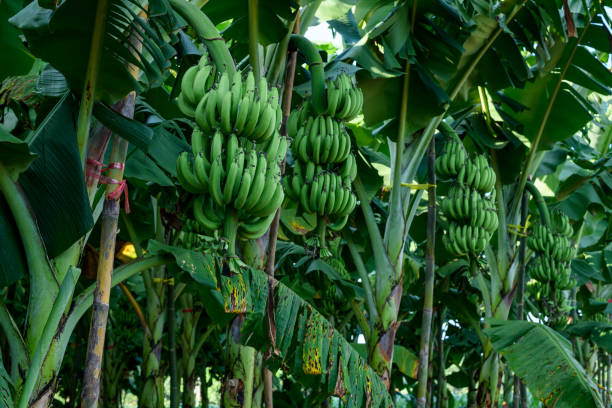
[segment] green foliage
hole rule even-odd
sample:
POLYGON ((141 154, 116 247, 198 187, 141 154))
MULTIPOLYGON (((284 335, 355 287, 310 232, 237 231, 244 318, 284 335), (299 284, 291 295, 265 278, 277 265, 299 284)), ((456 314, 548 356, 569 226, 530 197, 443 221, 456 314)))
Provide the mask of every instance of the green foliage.
POLYGON ((30 138, 30 149, 39 156, 19 178, 19 182, 37 219, 38 226, 44 241, 48 256, 55 257, 66 249, 92 228, 93 224, 92 212, 85 187, 84 176, 76 142, 75 130, 76 107, 70 96, 65 96, 58 101, 56 105, 30 138))
POLYGON ((524 321, 503 321, 489 320, 490 327, 484 331, 491 340, 495 350, 501 352, 510 366, 525 382, 534 396, 547 405, 564 408, 577 407, 604 407, 596 386, 580 364, 574 358, 570 342, 550 328, 540 324, 524 321))
POLYGON ((240 292, 224 290, 231 281, 221 274, 223 265, 221 260, 211 255, 174 247, 168 247, 153 241, 148 249, 154 253, 166 252, 172 254, 180 268, 191 275, 196 281, 224 294, 223 300, 227 312, 230 304, 246 302, 247 308, 246 320, 241 329, 244 344, 253 346, 262 351, 271 346, 276 357, 274 364, 285 366, 298 381, 318 388, 322 395, 335 395, 340 397, 351 407, 371 406, 376 407, 390 405, 390 398, 377 374, 368 366, 356 350, 334 328, 320 313, 284 284, 274 280, 269 280, 263 271, 256 270, 243 265, 240 274, 234 275, 246 289, 241 300, 234 297, 240 292), (271 283, 274 306, 274 316, 272 321, 268 321, 272 328, 272 337, 268 339, 268 333, 264 331, 264 314, 268 298, 271 283), (321 372, 320 377, 315 377, 304 372, 304 358, 314 359, 321 372), (310 332, 316 327, 308 322, 313 319, 317 319, 316 332, 310 332))
MULTIPOLYGON (((112 104, 133 89, 141 90, 161 83, 166 78, 169 60, 175 53, 174 49, 162 39, 161 34, 135 15, 142 6, 139 2, 128 0, 111 0, 108 6, 108 15, 104 37, 104 50, 101 57, 96 97, 112 104), (143 50, 134 54, 135 49, 130 44, 129 36, 132 30, 142 34, 143 50), (144 74, 140 79, 144 81, 142 85, 135 81, 128 69, 129 63, 137 66, 144 74)), ((65 76, 72 89, 78 92, 82 92, 90 49, 96 10, 96 4, 85 4, 70 0, 62 3, 55 9, 46 8, 37 2, 32 2, 9 20, 12 24, 23 31, 28 41, 29 48, 32 53, 50 63, 65 76)))
POLYGON ((5 408, 13 408, 12 387, 12 383, 8 374, 5 368, 2 360, 2 356, 0 354, 0 407, 5 408))

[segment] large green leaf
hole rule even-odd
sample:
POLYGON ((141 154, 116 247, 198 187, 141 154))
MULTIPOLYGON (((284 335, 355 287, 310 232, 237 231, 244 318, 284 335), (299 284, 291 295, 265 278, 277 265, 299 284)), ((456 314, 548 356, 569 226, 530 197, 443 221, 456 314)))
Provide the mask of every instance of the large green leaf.
POLYGON ((22 2, 14 0, 5 0, 0 3, 0 49, 2 49, 4 63, 0 65, 0 81, 6 77, 10 76, 27 74, 32 66, 34 59, 32 55, 27 51, 19 37, 19 31, 12 26, 7 22, 10 16, 16 13, 22 2))
MULTIPOLYGON (((249 38, 248 31, 248 4, 247 0, 229 0, 225 1, 210 1, 203 8, 204 13, 216 24, 218 24, 228 20, 232 20, 232 24, 224 32, 224 38, 234 40, 241 43, 247 43, 249 38)), ((259 31, 258 38, 260 43, 265 46, 274 43, 279 42, 287 32, 284 20, 292 18, 292 11, 290 2, 279 0, 270 0, 258 3, 259 31)))
MULTIPOLYGON (((101 99, 111 104, 132 90, 145 88, 161 84, 168 74, 169 60, 175 52, 152 27, 134 14, 136 0, 109 0, 103 47, 96 90, 96 99, 101 99), (143 43, 142 51, 135 51, 128 38, 134 29, 143 43), (143 74, 136 82, 129 70, 131 64, 137 66, 143 74)), ((16 15, 11 18, 10 22, 25 34, 30 52, 50 63, 65 76, 72 89, 78 92, 82 92, 90 50, 97 2, 87 3, 76 0, 66 0, 53 10, 42 8, 37 1, 31 2, 16 15)))
MULTIPOLYGON (((21 238, 12 216, 11 212, 4 198, 0 196, 0 260, 0 287, 8 286, 22 277, 27 273, 24 250, 21 244, 21 238)), ((14 137, 0 127, 0 161, 15 178, 21 173, 27 169, 36 156, 35 154, 31 153, 27 143, 19 139, 14 137)))
POLYGON ((140 180, 144 183, 153 183, 162 186, 174 186, 174 183, 170 177, 153 161, 148 157, 142 151, 132 148, 126 161, 125 177, 129 179, 135 179, 140 180))
POLYGON ((7 169, 11 176, 16 178, 17 176, 28 168, 37 155, 31 152, 27 143, 13 136, 1 127, 0 128, 0 163, 7 169))
POLYGON ((418 356, 410 350, 400 345, 395 345, 393 353, 393 363, 396 364, 400 372, 409 377, 415 379, 417 378, 418 370, 418 356))
MULTIPOLYGON (((427 125, 430 119, 443 112, 444 104, 448 102, 448 97, 436 82, 427 74, 425 70, 416 65, 412 68, 414 72, 410 77, 406 123, 406 134, 409 134, 427 125)), ((365 101, 363 111, 366 124, 370 126, 377 125, 386 120, 392 119, 395 125, 392 129, 397 129, 396 118, 400 111, 403 82, 403 77, 383 78, 384 77, 374 78, 364 75, 360 75, 358 83, 363 92, 365 101)), ((390 130, 384 133, 393 139, 397 137, 397 130, 390 130)))
POLYGON ((66 249, 93 227, 93 219, 85 184, 83 171, 76 141, 76 129, 77 107, 68 95, 59 101, 33 135, 30 147, 33 152, 37 153, 38 157, 27 170, 19 178, 19 183, 23 189, 34 212, 39 229, 43 238, 48 255, 54 257, 66 249))
POLYGON ((102 103, 94 103, 93 113, 98 120, 106 127, 146 153, 153 137, 153 130, 144 124, 124 116, 120 113, 108 107, 102 103))
POLYGON ((548 406, 553 406, 557 408, 602 408, 603 404, 597 387, 578 362, 574 358, 570 342, 552 329, 541 324, 519 320, 502 321, 498 320, 489 320, 490 328, 485 329, 485 333, 491 340, 495 350, 502 353, 511 368, 526 384, 533 395, 548 406))
POLYGON ((1 353, 0 354, 0 408, 12 408, 13 406, 12 390, 11 389, 12 384, 9 376, 4 366, 1 353))
MULTIPOLYGON (((592 119, 588 107, 579 99, 571 88, 570 84, 563 82, 554 101, 540 141, 539 149, 546 149, 551 147, 553 143, 563 140, 571 136, 592 119)), ((523 89, 511 88, 504 91, 505 95, 527 107, 524 111, 514 112, 507 106, 504 110, 523 125, 522 133, 532 142, 535 138, 547 110, 550 99, 559 80, 559 73, 552 73, 543 77, 539 77, 534 81, 528 81, 523 89)))
POLYGON ((3 259, 0 263, 0 288, 7 286, 22 278, 27 273, 26 260, 24 250, 21 244, 21 238, 18 230, 4 197, 0 197, 0 259, 3 259))
POLYGON ((221 271, 225 268, 221 258, 210 254, 178 248, 152 242, 148 249, 153 253, 165 252, 173 255, 180 269, 188 273, 199 283, 211 289, 218 290, 223 294, 226 311, 231 310, 238 312, 235 306, 245 305, 239 313, 246 311, 246 319, 241 329, 241 342, 264 351, 272 347, 275 356, 268 364, 286 367, 297 380, 305 385, 319 388, 322 398, 326 395, 335 395, 341 398, 348 407, 387 407, 392 405, 391 398, 380 378, 344 337, 337 332, 328 320, 284 284, 266 275, 264 271, 256 270, 244 265, 240 266, 240 272, 231 277, 221 271), (268 300, 273 300, 274 312, 272 327, 273 339, 269 337, 265 321, 268 300), (274 297, 269 299, 269 293, 274 297))

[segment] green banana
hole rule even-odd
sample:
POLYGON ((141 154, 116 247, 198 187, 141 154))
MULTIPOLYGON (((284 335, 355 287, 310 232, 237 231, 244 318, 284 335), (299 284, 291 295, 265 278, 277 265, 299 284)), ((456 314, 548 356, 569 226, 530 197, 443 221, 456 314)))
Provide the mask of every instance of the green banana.
POLYGON ((177 177, 182 186, 188 191, 198 193, 205 192, 208 187, 204 184, 195 176, 193 167, 191 161, 189 152, 184 152, 179 155, 177 162, 177 177))
POLYGON ((206 231, 211 232, 221 227, 222 223, 207 217, 204 212, 203 209, 205 205, 204 202, 206 196, 202 195, 195 199, 193 204, 194 218, 206 231))
POLYGON ((198 101, 194 93, 194 80, 198 71, 198 66, 192 66, 186 70, 183 76, 181 83, 181 93, 184 93, 185 101, 191 105, 197 105, 198 101))
POLYGON ((186 99, 185 95, 182 91, 177 98, 177 104, 181 112, 188 117, 193 118, 195 115, 195 109, 184 99, 186 99))
POLYGON ((256 169, 254 178, 245 203, 243 207, 247 210, 251 209, 252 207, 256 205, 264 189, 266 182, 266 177, 268 164, 264 154, 260 153, 258 156, 256 169))
POLYGON ((221 187, 223 168, 222 156, 218 155, 211 164, 210 179, 209 190, 212 197, 215 203, 220 206, 224 206, 223 192, 221 187))
POLYGON ((211 76, 213 69, 209 64, 205 66, 200 68, 197 73, 194 79, 193 84, 193 91, 195 98, 195 100, 199 102, 206 94, 209 88, 208 83, 209 76, 211 76))

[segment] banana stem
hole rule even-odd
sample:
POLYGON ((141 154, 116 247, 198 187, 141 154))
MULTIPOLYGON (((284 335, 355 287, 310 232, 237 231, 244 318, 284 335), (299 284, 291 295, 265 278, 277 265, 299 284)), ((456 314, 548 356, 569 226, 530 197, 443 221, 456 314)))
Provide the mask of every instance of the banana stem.
POLYGON ((259 44, 258 39, 259 29, 258 0, 248 0, 248 20, 249 42, 249 52, 250 64, 253 70, 254 76, 256 79, 260 79, 261 73, 259 55, 259 44))
POLYGON ((357 247, 353 241, 350 232, 342 235, 346 242, 361 280, 362 287, 363 287, 366 299, 366 303, 368 307, 368 312, 370 321, 373 322, 379 321, 380 317, 375 301, 372 285, 362 258, 359 253, 357 247))
MULTIPOLYGON (((516 307, 517 319, 522 320, 524 319, 524 301, 525 279, 526 255, 526 239, 523 235, 520 239, 519 254, 519 266, 516 301, 516 307)), ((514 405, 518 408, 520 407, 521 394, 524 386, 517 375, 514 375, 513 396, 514 405)), ((528 199, 526 194, 523 194, 521 202, 521 225, 525 225, 528 213, 528 199)))
MULTIPOLYGON (((392 277, 392 267, 387 257, 386 256, 385 247, 377 224, 364 187, 358 175, 354 181, 353 186, 363 213, 373 251, 376 268, 376 279, 377 277, 376 286, 380 285, 379 284, 379 275, 385 275, 380 277, 382 279, 389 282, 392 277)), ((380 299, 380 304, 377 298, 377 306, 381 306, 382 303, 384 303, 384 299, 380 299)))
POLYGON ((230 257, 235 255, 237 231, 239 226, 237 212, 233 211, 225 218, 224 225, 224 229, 223 231, 225 239, 227 239, 228 243, 228 248, 227 255, 230 257))
POLYGON ((309 27, 311 22, 315 15, 323 0, 314 0, 307 5, 306 5, 302 14, 302 23, 299 32, 300 35, 304 35, 309 27))
POLYGON ((26 336, 26 347, 31 356, 39 342, 49 312, 53 304, 53 299, 59 289, 59 284, 49 264, 43 242, 36 223, 24 193, 16 182, 12 180, 7 169, 0 162, 0 189, 11 211, 20 235, 26 257, 30 277, 29 282, 30 295, 28 305, 27 327, 29 327, 26 336))
POLYGON ((426 264, 424 299, 421 330, 419 358, 418 379, 417 408, 425 408, 427 400, 427 390, 430 349, 429 351, 433 310, 435 270, 435 240, 436 218, 436 191, 435 187, 436 181, 435 170, 435 140, 432 139, 428 153, 427 161, 428 167, 428 182, 431 186, 428 190, 427 233, 426 264))
POLYGON ((311 75, 311 83, 313 107, 316 115, 320 115, 326 112, 327 106, 325 91, 325 86, 323 64, 321 57, 316 49, 310 41, 304 37, 293 33, 291 36, 291 43, 301 51, 304 55, 308 64, 311 75))
POLYGON ((538 209, 538 211, 542 219, 542 221, 546 226, 551 227, 551 221, 549 212, 543 197, 539 191, 531 181, 527 181, 525 185, 525 190, 530 193, 534 200, 538 209))
MULTIPOLYGON (((409 89, 410 75, 410 63, 407 59, 405 68, 402 97, 400 108, 397 141, 395 144, 395 157, 393 162, 392 185, 389 201, 389 215, 385 230, 384 241, 386 250, 391 263, 396 266, 395 271, 397 275, 401 274, 403 257, 401 255, 404 244, 405 231, 404 208, 403 210, 401 181, 402 169, 402 159, 404 151, 404 143, 409 89)), ((410 190, 406 190, 405 194, 410 194, 410 190)), ((397 279, 398 275, 393 278, 397 279)))
POLYGON ((185 0, 169 0, 170 4, 175 10, 194 30, 209 50, 217 68, 221 72, 227 71, 230 76, 234 74, 236 70, 234 61, 223 39, 213 23, 197 6, 185 0))
POLYGON ((29 358, 24 339, 23 339, 18 327, 6 306, 1 297, 0 298, 0 327, 5 335, 8 343, 11 360, 11 371, 10 373, 13 384, 19 386, 17 383, 20 379, 20 372, 26 372, 29 364, 29 358))
MULTIPOLYGON (((291 34, 296 32, 299 28, 300 15, 298 10, 295 20, 294 20, 288 24, 288 32, 278 46, 275 53, 271 68, 267 74, 268 83, 273 86, 277 85, 281 80, 282 70, 285 65, 285 62, 290 65, 292 57, 296 51, 294 50, 289 52, 289 57, 287 58, 289 42, 291 34)), ((286 73, 289 73, 290 68, 287 64, 286 73)), ((294 72, 295 68, 294 69, 290 72, 294 72)), ((292 76, 291 74, 293 82, 293 73, 292 76)), ((295 61, 293 63, 295 66, 295 61)))
POLYGON ((326 229, 327 223, 324 218, 320 218, 317 227, 317 234, 319 242, 319 245, 320 249, 326 248, 326 229))
POLYGON ((179 404, 180 391, 179 388, 179 381, 177 366, 176 341, 176 320, 175 307, 174 284, 169 284, 167 289, 168 299, 167 317, 168 325, 168 336, 170 360, 170 408, 178 408, 179 404))
POLYGON ((84 168, 88 137, 97 82, 100 63, 103 47, 106 17, 108 10, 108 0, 98 0, 95 19, 88 62, 77 124, 77 143, 83 168, 84 168))
POLYGON ((40 341, 32 355, 31 361, 26 376, 22 390, 16 405, 17 408, 27 408, 35 390, 36 385, 42 373, 41 369, 51 347, 62 319, 71 299, 80 273, 79 269, 73 267, 67 273, 54 301, 45 323, 44 328, 40 336, 40 341))

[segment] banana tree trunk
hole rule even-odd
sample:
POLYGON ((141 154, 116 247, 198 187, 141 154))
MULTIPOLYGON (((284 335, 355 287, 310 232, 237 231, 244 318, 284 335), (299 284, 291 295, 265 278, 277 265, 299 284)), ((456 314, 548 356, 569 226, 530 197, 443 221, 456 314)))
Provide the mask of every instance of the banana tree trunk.
POLYGON ((167 289, 168 303, 167 311, 168 331, 168 337, 170 360, 170 408, 179 408, 180 388, 177 366, 176 343, 176 319, 174 286, 173 282, 169 284, 167 289))
POLYGON ((151 271, 147 271, 143 276, 147 295, 145 311, 145 315, 150 332, 145 332, 143 344, 142 388, 138 403, 140 408, 162 408, 164 404, 163 374, 161 370, 161 362, 162 340, 166 317, 165 308, 165 267, 159 267, 151 271))
POLYGON ((195 364, 197 356, 196 344, 197 324, 201 314, 200 310, 195 310, 194 306, 193 295, 189 293, 182 293, 178 300, 183 315, 181 332, 179 340, 181 351, 181 363, 183 383, 182 408, 195 408, 196 399, 195 396, 195 364))
POLYGON ((428 376, 428 372, 430 349, 429 350, 433 309, 433 299, 435 272, 435 240, 436 218, 436 191, 434 186, 436 185, 435 164, 435 141, 432 140, 429 148, 427 157, 428 169, 428 182, 430 186, 428 190, 427 229, 426 268, 423 311, 421 330, 421 335, 419 355, 418 383, 417 408, 423 408, 425 405, 426 391, 426 383, 428 376))
POLYGON ((207 371, 206 366, 204 366, 200 374, 200 407, 203 408, 208 408, 209 404, 208 393, 207 371))
MULTIPOLYGON (((121 387, 120 382, 123 376, 126 365, 124 357, 121 352, 121 348, 116 348, 123 345, 115 345, 113 341, 107 341, 107 345, 103 358, 103 366, 101 390, 100 406, 104 408, 120 408, 121 387)), ((112 339, 112 328, 110 326, 108 340, 112 339)))
MULTIPOLYGON (((167 284, 172 282, 166 281, 166 266, 161 266, 147 271, 143 275, 146 297, 145 316, 149 330, 145 331, 143 339, 142 380, 142 387, 138 402, 139 408, 164 408, 164 378, 161 366, 162 339, 166 322, 167 284)), ((153 199, 152 205, 156 209, 154 222, 156 239, 160 242, 165 242, 166 237, 157 201, 153 199)), ((127 228, 130 229, 131 223, 127 228)))
POLYGON ((228 329, 226 359, 226 365, 227 373, 223 383, 222 404, 222 408, 252 408, 255 375, 255 360, 256 350, 251 347, 239 345, 240 335, 240 329, 244 320, 244 315, 237 315, 232 322, 228 329))

